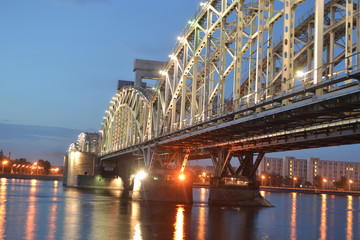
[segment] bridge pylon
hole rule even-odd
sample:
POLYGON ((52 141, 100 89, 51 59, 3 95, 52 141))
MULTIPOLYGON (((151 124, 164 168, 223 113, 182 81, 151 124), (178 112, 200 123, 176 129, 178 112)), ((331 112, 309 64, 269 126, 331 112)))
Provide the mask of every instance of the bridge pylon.
POLYGON ((214 177, 210 179, 210 187, 209 204, 240 206, 261 206, 268 207, 273 205, 263 197, 261 195, 259 191, 259 186, 256 180, 256 171, 265 153, 261 152, 256 154, 250 151, 232 152, 228 147, 220 147, 219 149, 211 151, 210 155, 215 169, 215 173, 214 177), (239 162, 239 166, 235 169, 231 163, 231 159, 234 157, 238 158, 239 162))
POLYGON ((133 175, 131 186, 131 199, 138 201, 147 201, 170 202, 187 204, 193 202, 192 189, 192 180, 189 174, 184 173, 184 169, 186 164, 186 160, 189 155, 190 150, 186 150, 186 152, 179 150, 172 153, 163 155, 158 153, 156 150, 148 147, 142 149, 144 166, 138 169, 137 173, 133 175))

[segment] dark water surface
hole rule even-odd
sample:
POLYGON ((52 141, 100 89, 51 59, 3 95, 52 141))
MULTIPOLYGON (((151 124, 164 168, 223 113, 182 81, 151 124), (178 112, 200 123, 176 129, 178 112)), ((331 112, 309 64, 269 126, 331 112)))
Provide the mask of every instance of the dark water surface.
POLYGON ((348 196, 314 195, 307 195, 292 193, 263 193, 267 199, 271 201, 275 207, 271 208, 235 208, 211 207, 206 204, 209 193, 207 189, 193 189, 195 203, 191 205, 184 205, 153 203, 141 203, 120 199, 120 191, 82 190, 62 187, 62 182, 9 179, 0 179, 0 239, 132 239, 136 240, 147 239, 196 239, 200 240, 213 239, 360 239, 359 229, 360 217, 360 198, 348 196))

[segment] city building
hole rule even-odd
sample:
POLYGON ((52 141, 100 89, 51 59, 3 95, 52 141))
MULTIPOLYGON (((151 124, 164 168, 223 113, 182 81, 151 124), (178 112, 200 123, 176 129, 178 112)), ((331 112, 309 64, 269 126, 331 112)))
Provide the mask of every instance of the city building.
POLYGON ((297 159, 294 157, 285 156, 282 158, 278 158, 264 157, 258 168, 258 175, 263 173, 276 174, 286 177, 301 179, 303 181, 307 181, 313 184, 316 176, 319 176, 324 179, 324 188, 334 188, 334 182, 339 180, 344 176, 348 182, 348 187, 352 190, 359 190, 360 188, 359 180, 360 162, 348 162, 340 161, 320 160, 319 158, 297 159))

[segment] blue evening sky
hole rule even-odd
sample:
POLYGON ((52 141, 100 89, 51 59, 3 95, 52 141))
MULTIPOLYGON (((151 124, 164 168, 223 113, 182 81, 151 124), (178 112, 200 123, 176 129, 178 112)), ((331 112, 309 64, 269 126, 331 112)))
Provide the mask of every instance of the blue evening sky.
MULTIPOLYGON (((166 61, 176 39, 199 4, 201 0, 140 0, 134 1, 104 0, 0 0, 0 81, 1 85, 0 104, 0 147, 5 153, 12 152, 12 158, 24 157, 31 161, 42 159, 49 160, 54 165, 62 165, 62 158, 71 142, 76 141, 77 135, 82 131, 97 132, 100 128, 103 116, 110 100, 116 92, 117 80, 134 80, 133 63, 136 58, 153 60, 166 61)), ((300 158, 312 156, 330 160, 357 160, 359 154, 358 145, 339 148, 331 148, 289 153, 300 158)), ((284 156, 281 152, 275 156, 284 156)))

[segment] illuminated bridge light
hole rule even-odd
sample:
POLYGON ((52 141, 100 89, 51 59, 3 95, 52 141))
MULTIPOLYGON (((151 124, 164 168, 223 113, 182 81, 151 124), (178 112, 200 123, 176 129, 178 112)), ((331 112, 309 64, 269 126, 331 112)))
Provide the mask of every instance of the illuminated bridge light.
POLYGON ((179 179, 182 181, 186 180, 185 179, 185 174, 181 173, 179 176, 179 179))

